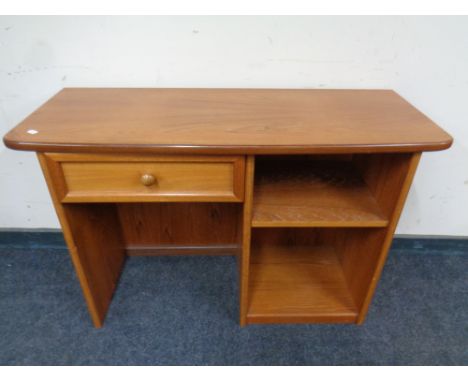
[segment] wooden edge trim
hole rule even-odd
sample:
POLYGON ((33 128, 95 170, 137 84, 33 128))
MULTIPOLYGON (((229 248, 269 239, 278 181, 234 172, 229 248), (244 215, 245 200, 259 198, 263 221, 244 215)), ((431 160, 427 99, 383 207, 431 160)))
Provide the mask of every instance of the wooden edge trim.
POLYGON ((47 155, 55 161, 64 162, 92 162, 96 161, 117 162, 146 162, 150 161, 161 162, 212 162, 235 163, 236 161, 243 160, 243 156, 225 155, 160 155, 148 153, 133 153, 135 154, 127 153, 123 154, 101 153, 91 152, 93 153, 66 153, 48 152, 47 155))
POLYGON ((243 201, 233 193, 223 195, 201 195, 197 194, 177 195, 163 195, 165 194, 146 195, 137 193, 117 194, 113 194, 111 193, 105 194, 97 192, 93 194, 89 193, 85 193, 71 192, 71 193, 64 195, 62 201, 64 203, 137 203, 156 202, 172 202, 176 203, 189 202, 198 202, 203 203, 216 202, 237 203, 243 201))
POLYGON ((304 316, 298 315, 294 316, 288 315, 280 316, 282 315, 247 315, 247 324, 332 324, 330 323, 339 324, 354 324, 356 321, 357 313, 350 313, 348 314, 335 314, 327 314, 312 316, 304 316))
POLYGON ((298 145, 292 146, 283 145, 269 146, 241 146, 225 145, 211 146, 189 145, 153 145, 137 144, 133 145, 125 144, 115 144, 109 145, 85 143, 82 144, 34 142, 23 142, 15 140, 5 136, 3 139, 4 143, 8 148, 16 150, 43 152, 55 152, 94 153, 98 152, 120 154, 118 153, 139 154, 145 153, 152 154, 214 154, 253 155, 258 154, 271 155, 288 154, 292 155, 297 154, 331 154, 366 153, 438 151, 447 149, 452 145, 453 139, 451 138, 443 141, 435 142, 396 144, 368 145, 364 144, 346 145, 334 145, 302 146, 298 145))
POLYGON ((388 221, 384 219, 381 220, 367 221, 355 221, 347 220, 341 221, 319 221, 321 220, 313 221, 281 221, 253 220, 252 227, 258 227, 271 228, 275 227, 282 228, 289 228, 293 227, 297 228, 301 227, 320 228, 351 228, 355 227, 364 228, 388 227, 388 221))

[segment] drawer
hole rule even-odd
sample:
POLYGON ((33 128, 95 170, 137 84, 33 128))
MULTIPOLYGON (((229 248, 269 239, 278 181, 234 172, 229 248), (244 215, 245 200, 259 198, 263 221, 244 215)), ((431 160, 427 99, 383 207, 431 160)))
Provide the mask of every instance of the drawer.
POLYGON ((190 201, 197 201, 201 202, 216 201, 237 202, 243 200, 244 190, 244 158, 240 156, 126 156, 102 155, 68 154, 47 154, 48 165, 55 167, 56 189, 60 189, 59 196, 62 202, 144 202, 159 201, 163 202, 190 201))

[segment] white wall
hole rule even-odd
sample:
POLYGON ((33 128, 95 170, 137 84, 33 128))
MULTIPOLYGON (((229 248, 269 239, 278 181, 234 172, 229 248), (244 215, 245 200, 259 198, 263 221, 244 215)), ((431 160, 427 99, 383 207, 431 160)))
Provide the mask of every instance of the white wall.
MULTIPOLYGON (((453 135, 455 142, 451 150, 424 155, 397 232, 411 234, 468 235, 468 18, 456 17, 0 17, 0 135, 4 134, 61 88, 69 86, 104 87, 224 87, 351 88, 391 88, 395 90, 453 135)), ((58 223, 34 154, 9 150, 0 144, 0 227, 58 227, 58 223)))

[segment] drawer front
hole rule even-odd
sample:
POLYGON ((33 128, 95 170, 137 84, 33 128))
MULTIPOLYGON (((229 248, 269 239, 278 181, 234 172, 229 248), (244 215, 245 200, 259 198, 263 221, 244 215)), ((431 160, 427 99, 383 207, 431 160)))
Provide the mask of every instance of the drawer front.
POLYGON ((48 154, 48 159, 54 162, 62 179, 59 188, 63 190, 61 197, 62 202, 97 202, 192 201, 242 201, 244 190, 244 158, 239 156, 178 156, 146 157, 98 155, 62 154, 48 154))

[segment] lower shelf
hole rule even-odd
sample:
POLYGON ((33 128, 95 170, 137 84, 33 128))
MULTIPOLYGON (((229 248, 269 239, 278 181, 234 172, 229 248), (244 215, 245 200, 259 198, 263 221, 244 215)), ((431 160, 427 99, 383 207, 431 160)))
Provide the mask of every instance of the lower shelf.
POLYGON ((247 319, 248 323, 346 323, 356 322, 358 312, 348 288, 337 254, 332 246, 323 245, 287 246, 260 243, 252 247, 250 281, 250 298, 247 319))

